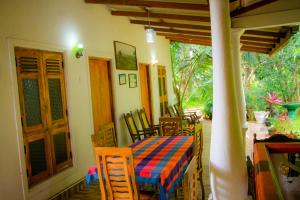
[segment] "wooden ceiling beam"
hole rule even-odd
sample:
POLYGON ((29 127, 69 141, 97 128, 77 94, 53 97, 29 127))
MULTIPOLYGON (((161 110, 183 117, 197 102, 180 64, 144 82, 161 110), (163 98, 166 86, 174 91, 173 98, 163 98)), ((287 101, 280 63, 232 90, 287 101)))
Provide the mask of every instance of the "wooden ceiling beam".
POLYGON ((186 3, 169 2, 159 1, 154 1, 136 0, 85 0, 86 3, 102 4, 113 5, 133 6, 137 6, 153 8, 162 8, 179 9, 190 10, 205 11, 209 11, 209 5, 207 4, 186 3))
POLYGON ((257 53, 269 54, 269 53, 271 49, 268 51, 260 49, 247 48, 243 48, 242 46, 241 51, 242 51, 256 52, 257 53))
POLYGON ((191 35, 181 34, 176 34, 161 32, 157 32, 158 37, 159 36, 172 37, 186 39, 193 39, 208 40, 210 41, 211 40, 210 37, 200 36, 191 35))
MULTIPOLYGON (((191 21, 206 22, 210 22, 210 17, 203 16, 185 15, 172 14, 158 13, 151 13, 150 11, 149 16, 150 18, 167 19, 186 20, 191 21)), ((146 18, 148 17, 148 13, 147 12, 143 12, 125 11, 111 11, 111 14, 115 16, 119 16, 138 17, 142 17, 146 18)))
MULTIPOLYGON (((173 29, 165 28, 161 28, 151 27, 152 28, 156 31, 159 32, 175 33, 177 33, 189 35, 197 35, 206 36, 210 37, 211 35, 211 33, 209 32, 192 31, 185 30, 173 29)), ((144 27, 146 29, 150 27, 148 27, 144 27)))
POLYGON ((274 48, 275 46, 275 44, 263 43, 248 41, 242 41, 240 42, 244 45, 251 46, 261 47, 274 48))
POLYGON ((272 43, 276 43, 280 40, 278 39, 264 38, 248 36, 241 36, 241 40, 244 41, 253 41, 257 42, 272 43))
POLYGON ((244 34, 251 35, 263 36, 270 37, 282 38, 285 37, 285 33, 281 32, 272 32, 268 31, 252 30, 246 30, 244 33, 244 34))
POLYGON ((175 39, 170 39, 171 42, 177 42, 189 44, 194 44, 199 45, 210 46, 210 44, 206 43, 199 42, 197 41, 183 40, 177 39, 179 40, 175 39))
POLYGON ((299 31, 299 26, 296 26, 292 27, 284 27, 281 29, 285 30, 286 34, 285 38, 281 38, 280 40, 275 46, 269 54, 271 56, 275 53, 277 52, 285 46, 288 42, 290 38, 291 37, 296 33, 299 31))
POLYGON ((166 36, 166 39, 173 40, 184 40, 194 42, 205 43, 211 45, 211 41, 210 40, 200 39, 189 39, 178 37, 174 37, 166 36))
MULTIPOLYGON (((208 24, 207 26, 203 25, 190 24, 176 23, 162 22, 164 21, 159 22, 155 21, 150 21, 150 25, 163 27, 174 28, 194 29, 209 31, 211 30, 211 28, 208 24)), ((249 35, 257 36, 272 37, 285 37, 285 33, 281 32, 260 31, 256 30, 246 30, 244 34, 249 35)), ((131 18, 130 23, 134 24, 147 25, 149 24, 149 21, 145 20, 134 20, 132 19, 131 18)))
POLYGON ((266 5, 274 2, 278 0, 262 0, 258 2, 257 2, 245 7, 243 7, 239 9, 232 11, 230 14, 231 17, 235 17, 237 16, 245 13, 256 9, 266 5))
MULTIPOLYGON (((161 22, 150 21, 150 25, 164 27, 174 28, 178 28, 195 29, 211 31, 211 27, 209 26, 201 25, 187 24, 177 23, 161 22)), ((130 23, 134 24, 147 25, 149 24, 149 21, 145 20, 132 20, 131 18, 130 23)))
MULTIPOLYGON (((162 30, 161 32, 159 28, 155 30, 158 32, 157 35, 164 36, 179 36, 184 38, 201 39, 205 39, 209 40, 211 39, 210 36, 204 35, 200 35, 199 32, 193 31, 193 34, 189 34, 188 32, 184 31, 179 33, 179 32, 170 31, 166 32, 165 30, 165 29, 160 29, 162 30)), ((277 39, 263 38, 254 37, 242 36, 241 39, 241 43, 246 42, 250 42, 255 43, 259 46, 266 45, 273 45, 278 41, 277 39)), ((167 29, 166 30, 170 30, 171 29, 167 29)))
POLYGON ((259 50, 267 52, 271 50, 270 48, 260 47, 256 47, 245 45, 243 45, 241 49, 247 49, 251 50, 249 49, 255 50, 259 50))

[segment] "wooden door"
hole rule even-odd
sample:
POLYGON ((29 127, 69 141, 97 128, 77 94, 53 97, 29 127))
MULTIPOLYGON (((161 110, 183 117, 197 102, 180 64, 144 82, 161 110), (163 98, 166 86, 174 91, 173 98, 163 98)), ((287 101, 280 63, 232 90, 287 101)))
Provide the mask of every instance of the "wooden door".
POLYGON ((152 118, 151 99, 151 89, 149 71, 149 65, 145 64, 140 64, 139 66, 140 80, 141 98, 142 107, 145 109, 146 114, 149 121, 152 122, 152 118))
POLYGON ((91 88, 92 106, 93 112, 94 130, 96 134, 102 125, 106 124, 110 122, 114 122, 113 98, 112 93, 112 85, 111 78, 110 63, 108 60, 97 58, 89 58, 90 74, 90 82, 91 88))
POLYGON ((26 162, 28 180, 29 186, 31 186, 71 166, 72 166, 72 155, 70 141, 70 134, 68 124, 68 120, 64 80, 63 53, 60 53, 15 47, 15 51, 17 72, 20 103, 21 117, 23 131, 24 147, 26 162))
POLYGON ((164 66, 160 66, 159 64, 158 69, 158 76, 159 90, 160 106, 160 110, 161 116, 167 116, 168 114, 167 108, 168 106, 167 86, 166 83, 166 70, 164 66))

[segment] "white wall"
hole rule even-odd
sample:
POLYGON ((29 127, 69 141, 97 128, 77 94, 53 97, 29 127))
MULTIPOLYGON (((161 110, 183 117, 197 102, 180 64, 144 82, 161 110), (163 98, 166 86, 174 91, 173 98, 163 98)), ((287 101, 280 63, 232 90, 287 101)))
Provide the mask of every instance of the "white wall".
MULTIPOLYGON (((118 85, 118 73, 138 73, 138 71, 121 71, 115 69, 113 41, 116 40, 136 46, 138 62, 150 63, 155 55, 158 63, 167 66, 169 102, 173 103, 174 99, 171 82, 171 69, 169 49, 169 42, 161 37, 157 37, 155 45, 148 45, 145 41, 145 33, 142 26, 128 24, 129 20, 124 17, 111 17, 107 6, 86 4, 81 0, 1 0, 0 5, 0 149, 0 199, 35 199, 39 200, 46 199, 85 175, 88 166, 93 163, 92 148, 89 135, 93 132, 89 77, 88 56, 108 58, 112 60, 113 87, 116 123, 119 145, 123 146, 129 143, 130 139, 121 114, 140 107, 140 87, 128 89, 128 84, 124 86, 118 85), (72 136, 72 148, 74 156, 74 167, 67 170, 29 189, 28 190, 23 149, 22 129, 20 121, 20 114, 15 63, 13 50, 14 46, 34 48, 64 52, 65 58, 67 97, 69 113, 69 123, 72 136), (70 52, 76 41, 84 44, 84 56, 78 60, 70 52)), ((154 113, 156 123, 159 115, 157 70, 155 66, 151 66, 151 78, 153 90, 154 113)))

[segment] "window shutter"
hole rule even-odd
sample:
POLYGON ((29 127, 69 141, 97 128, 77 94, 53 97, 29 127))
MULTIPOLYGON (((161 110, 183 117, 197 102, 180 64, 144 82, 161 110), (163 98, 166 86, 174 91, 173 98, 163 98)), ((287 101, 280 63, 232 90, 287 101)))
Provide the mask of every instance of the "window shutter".
POLYGON ((16 47, 15 51, 18 80, 21 115, 21 119, 23 128, 23 136, 25 147, 25 152, 29 186, 33 185, 62 170, 72 165, 70 141, 68 134, 69 130, 66 112, 66 100, 64 80, 63 61, 63 55, 60 53, 37 50, 28 49, 16 47))

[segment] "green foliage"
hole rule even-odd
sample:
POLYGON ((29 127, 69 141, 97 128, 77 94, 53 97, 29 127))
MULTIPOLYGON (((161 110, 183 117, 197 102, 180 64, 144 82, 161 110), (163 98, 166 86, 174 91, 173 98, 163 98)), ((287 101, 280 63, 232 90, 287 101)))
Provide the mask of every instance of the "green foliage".
MULTIPOLYGON (((297 33, 283 49, 276 53, 271 57, 261 54, 246 52, 242 52, 242 63, 243 79, 245 91, 247 110, 249 116, 253 115, 253 111, 266 110, 268 107, 264 98, 269 93, 275 93, 280 100, 284 103, 294 101, 300 101, 299 89, 300 63, 300 33, 297 33)), ((178 101, 184 108, 193 107, 203 107, 203 112, 208 114, 213 101, 212 68, 212 58, 211 48, 198 45, 191 45, 179 43, 171 43, 171 54, 173 74, 173 87, 178 101), (190 58, 189 53, 192 49, 194 55, 190 58)), ((285 110, 280 106, 274 106, 275 117, 285 110)))
POLYGON ((202 114, 203 114, 205 118, 210 119, 212 119, 213 103, 211 102, 207 102, 204 106, 202 110, 202 114))
POLYGON ((212 99, 212 69, 211 52, 211 48, 202 46, 193 45, 189 45, 173 42, 175 43, 171 43, 171 57, 172 61, 173 83, 173 87, 178 103, 184 107, 198 107, 204 103, 202 102, 211 101, 212 99), (190 55, 191 50, 193 55, 190 55))
POLYGON ((275 130, 280 133, 287 134, 295 134, 297 138, 300 138, 300 117, 299 115, 293 120, 288 119, 274 118, 270 119, 270 121, 275 130))

